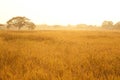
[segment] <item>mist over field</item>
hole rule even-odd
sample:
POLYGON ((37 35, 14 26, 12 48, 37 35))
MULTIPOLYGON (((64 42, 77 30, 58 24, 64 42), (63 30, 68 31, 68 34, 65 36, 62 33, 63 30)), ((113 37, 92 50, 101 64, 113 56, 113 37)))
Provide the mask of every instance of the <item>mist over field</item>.
POLYGON ((0 0, 0 80, 120 80, 120 9, 120 0, 0 0))
POLYGON ((98 25, 80 24, 72 25, 74 24, 63 25, 58 24, 54 25, 42 24, 36 24, 28 18, 24 16, 15 16, 10 19, 5 23, 7 24, 0 24, 0 80, 120 80, 120 22, 114 23, 111 21, 103 21, 101 25, 99 27, 98 25))
POLYGON ((104 22, 100 25, 102 26, 83 24, 78 24, 74 25, 70 24, 65 26, 66 25, 56 25, 40 24, 36 24, 29 19, 29 18, 22 16, 15 16, 17 17, 13 17, 6 22, 6 24, 0 24, 0 80, 120 80, 120 22, 114 23, 111 21, 102 21, 104 22))

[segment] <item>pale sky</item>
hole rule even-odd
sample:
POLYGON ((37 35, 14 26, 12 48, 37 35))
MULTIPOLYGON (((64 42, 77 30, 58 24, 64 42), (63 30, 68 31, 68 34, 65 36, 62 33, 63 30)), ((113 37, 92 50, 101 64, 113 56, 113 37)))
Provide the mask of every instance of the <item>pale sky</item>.
POLYGON ((63 25, 72 24, 79 24, 83 23, 84 24, 101 25, 101 23, 105 20, 111 20, 114 22, 120 21, 120 0, 0 0, 0 23, 4 23, 13 17, 18 16, 24 16, 30 19, 35 23, 40 24, 59 24, 63 25))

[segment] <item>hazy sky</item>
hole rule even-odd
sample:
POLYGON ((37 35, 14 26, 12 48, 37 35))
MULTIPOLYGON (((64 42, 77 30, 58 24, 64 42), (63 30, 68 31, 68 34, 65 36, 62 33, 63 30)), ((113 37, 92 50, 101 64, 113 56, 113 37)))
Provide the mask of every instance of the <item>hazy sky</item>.
POLYGON ((112 20, 114 22, 120 21, 120 0, 0 0, 0 23, 7 23, 5 22, 15 16, 25 16, 31 19, 33 22, 43 24, 78 24, 82 23, 99 25, 105 20, 112 20))

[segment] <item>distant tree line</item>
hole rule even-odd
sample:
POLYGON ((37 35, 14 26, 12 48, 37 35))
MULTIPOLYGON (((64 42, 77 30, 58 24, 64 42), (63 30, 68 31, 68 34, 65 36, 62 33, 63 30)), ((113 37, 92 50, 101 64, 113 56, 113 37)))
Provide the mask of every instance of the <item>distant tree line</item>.
POLYGON ((109 29, 120 29, 120 21, 114 24, 112 21, 103 21, 102 25, 101 26, 101 27, 109 29))
MULTIPOLYGON (((33 22, 29 21, 31 20, 25 17, 19 16, 17 16, 12 18, 6 22, 7 24, 6 25, 7 29, 15 28, 19 30, 23 28, 29 28, 27 29, 31 30, 35 29, 36 26, 33 22)), ((120 29, 120 21, 114 24, 112 21, 103 21, 103 23, 101 25, 102 28, 109 29, 120 29)), ((82 24, 78 24, 74 27, 81 28, 93 28, 98 27, 96 25, 92 25, 82 24)), ((57 27, 62 27, 59 25, 54 25, 55 29, 57 27)), ((0 24, 0 27, 5 26, 2 24, 0 24)), ((71 27, 71 25, 68 25, 68 27, 71 27)), ((47 24, 46 26, 48 26, 47 24)))

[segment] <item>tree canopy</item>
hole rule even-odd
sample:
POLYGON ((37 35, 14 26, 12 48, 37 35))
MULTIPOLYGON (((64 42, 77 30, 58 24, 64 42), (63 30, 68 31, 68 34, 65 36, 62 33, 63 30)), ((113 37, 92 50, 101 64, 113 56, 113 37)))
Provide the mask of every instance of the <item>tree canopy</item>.
POLYGON ((13 17, 13 18, 7 21, 7 28, 16 27, 19 29, 21 29, 23 27, 27 27, 29 29, 34 29, 35 28, 35 24, 34 23, 30 21, 31 20, 25 17, 17 16, 18 17, 13 17))
POLYGON ((105 21, 102 23, 102 27, 106 28, 110 27, 108 28, 113 27, 113 22, 111 21, 105 21))
POLYGON ((113 26, 116 28, 120 29, 120 21, 118 22, 113 26))

